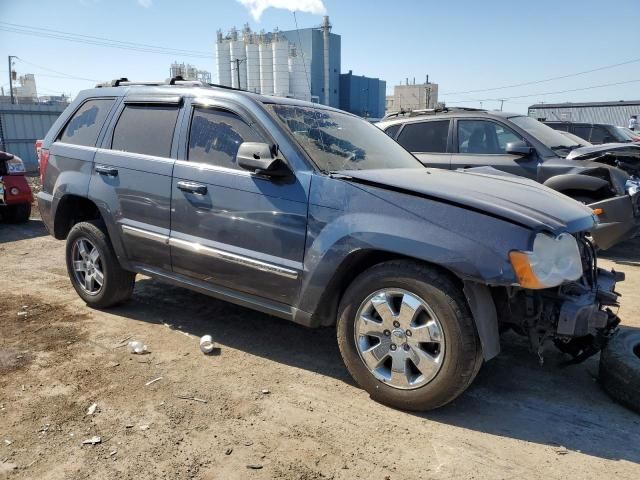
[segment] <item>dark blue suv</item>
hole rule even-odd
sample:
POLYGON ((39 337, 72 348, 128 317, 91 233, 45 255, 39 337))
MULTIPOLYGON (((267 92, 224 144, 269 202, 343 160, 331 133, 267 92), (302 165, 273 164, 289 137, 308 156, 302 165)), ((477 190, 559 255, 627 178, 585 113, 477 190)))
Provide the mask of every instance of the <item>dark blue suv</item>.
POLYGON ((377 400, 404 409, 431 409, 450 402, 470 385, 482 363, 500 353, 499 331, 508 327, 528 336, 537 351, 549 341, 580 359, 598 351, 620 320, 606 307, 618 305, 614 285, 622 276, 596 267, 596 253, 587 236, 598 221, 589 208, 530 180, 425 168, 415 157, 366 120, 325 106, 177 80, 167 84, 136 84, 121 80, 108 87, 82 91, 45 137, 40 154, 43 187, 38 197, 42 218, 53 236, 66 240, 67 267, 74 288, 89 306, 105 308, 126 300, 132 293, 136 272, 312 327, 336 325, 337 338, 345 364, 355 380, 377 400))

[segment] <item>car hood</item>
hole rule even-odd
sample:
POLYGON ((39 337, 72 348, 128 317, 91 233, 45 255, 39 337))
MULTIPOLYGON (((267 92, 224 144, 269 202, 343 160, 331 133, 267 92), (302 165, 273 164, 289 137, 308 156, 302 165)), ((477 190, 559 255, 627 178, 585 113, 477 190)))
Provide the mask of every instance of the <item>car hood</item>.
POLYGON ((595 217, 589 208, 561 194, 530 180, 495 171, 495 173, 481 173, 418 168, 420 169, 389 169, 349 171, 336 172, 354 182, 437 200, 503 219, 536 230, 548 230, 558 233, 562 231, 576 232, 591 230, 595 224, 595 217))
POLYGON ((582 147, 572 150, 566 157, 567 160, 584 160, 597 158, 607 153, 614 152, 621 154, 621 153, 636 155, 640 158, 640 145, 632 143, 609 143, 606 144, 582 147))

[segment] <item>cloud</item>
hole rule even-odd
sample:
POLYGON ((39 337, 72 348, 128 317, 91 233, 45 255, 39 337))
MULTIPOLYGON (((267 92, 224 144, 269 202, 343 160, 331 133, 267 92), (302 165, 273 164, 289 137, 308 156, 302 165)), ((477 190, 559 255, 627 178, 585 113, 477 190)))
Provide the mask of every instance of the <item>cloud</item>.
POLYGON ((137 0, 138 5, 139 5, 145 8, 149 8, 152 6, 153 0, 137 0))
MULTIPOLYGON (((320 15, 324 15, 327 11, 322 0, 236 0, 248 9, 255 20, 259 21, 262 14, 267 8, 278 8, 293 11, 305 12, 320 15)), ((144 1, 152 1, 150 0, 137 0, 141 2, 144 1)))

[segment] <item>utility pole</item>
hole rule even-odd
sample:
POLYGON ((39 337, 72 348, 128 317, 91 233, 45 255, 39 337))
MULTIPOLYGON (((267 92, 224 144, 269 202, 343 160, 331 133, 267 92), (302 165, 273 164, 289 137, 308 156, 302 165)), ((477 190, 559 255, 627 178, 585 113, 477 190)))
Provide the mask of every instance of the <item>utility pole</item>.
POLYGON ((10 55, 8 56, 9 76, 9 83, 11 100, 11 104, 14 104, 15 102, 13 90, 13 85, 12 87, 13 81, 12 60, 12 58, 18 58, 15 56, 10 55))
POLYGON ((501 111, 503 111, 503 104, 505 100, 503 99, 499 99, 501 103, 500 110, 501 111))
POLYGON ((231 63, 235 63, 236 67, 238 89, 242 89, 241 83, 240 80, 240 63, 241 63, 246 59, 242 59, 236 58, 238 59, 231 60, 231 63))

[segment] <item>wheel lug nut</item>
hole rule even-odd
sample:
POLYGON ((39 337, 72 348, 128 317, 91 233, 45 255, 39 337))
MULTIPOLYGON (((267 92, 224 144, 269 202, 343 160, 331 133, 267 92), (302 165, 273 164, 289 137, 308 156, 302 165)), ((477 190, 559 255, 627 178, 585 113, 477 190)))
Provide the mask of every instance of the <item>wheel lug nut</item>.
POLYGON ((395 328, 399 328, 400 327, 400 323, 398 321, 394 321, 393 324, 395 328))
POLYGON ((388 330, 384 330, 384 332, 383 332, 385 336, 390 336, 391 332, 388 330))
POLYGON ((390 347, 391 350, 394 351, 398 348, 397 347, 395 344, 391 344, 390 347))
POLYGON ((405 336, 411 336, 412 334, 413 333, 409 330, 406 330, 405 334, 407 335, 405 336))

